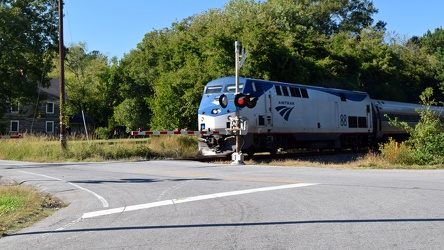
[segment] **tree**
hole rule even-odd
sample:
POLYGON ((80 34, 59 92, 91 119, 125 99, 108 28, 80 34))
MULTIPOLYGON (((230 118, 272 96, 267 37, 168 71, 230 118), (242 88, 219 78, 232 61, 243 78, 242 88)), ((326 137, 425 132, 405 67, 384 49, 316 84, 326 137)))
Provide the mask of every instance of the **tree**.
MULTIPOLYGON (((249 56, 240 74, 250 77, 316 85, 323 84, 329 81, 359 82, 358 70, 362 65, 354 52, 344 61, 329 56, 328 39, 342 32, 349 34, 356 39, 361 35, 361 31, 372 25, 371 15, 377 11, 371 1, 364 0, 306 1, 282 0, 271 0, 264 2, 249 0, 231 0, 221 9, 213 9, 172 24, 170 28, 148 32, 135 50, 125 56, 121 62, 125 76, 124 83, 143 94, 149 108, 150 123, 151 129, 173 129, 178 127, 191 128, 197 127, 197 109, 204 85, 215 78, 228 75, 234 75, 234 42, 238 41, 249 50, 249 56), (355 62, 356 67, 347 68, 346 62, 355 62), (336 66, 343 68, 335 72, 336 66)), ((371 27, 374 30, 381 30, 383 25, 371 27)), ((367 60, 377 59, 377 53, 367 60)))
POLYGON ((429 54, 433 54, 439 50, 440 49, 444 49, 444 29, 442 28, 436 28, 434 32, 432 32, 429 30, 419 39, 423 49, 429 54))
POLYGON ((101 79, 99 89, 102 96, 102 103, 100 113, 98 117, 99 125, 103 126, 107 125, 110 130, 114 129, 115 125, 113 122, 114 107, 115 107, 124 100, 125 96, 123 93, 123 78, 122 67, 119 67, 118 59, 114 56, 111 60, 111 65, 108 73, 103 73, 101 79))
MULTIPOLYGON (((362 30, 371 26, 373 22, 372 15, 379 11, 373 6, 373 2, 368 0, 305 0, 303 1, 296 1, 300 7, 307 15, 312 17, 310 20, 311 24, 310 25, 323 34, 330 36, 343 31, 351 32, 358 36, 362 30)), ((380 29, 386 26, 380 22, 376 25, 380 29)))
POLYGON ((142 128, 146 127, 149 121, 146 116, 147 110, 144 105, 144 101, 139 98, 133 98, 129 99, 126 99, 121 103, 114 109, 114 115, 113 117, 116 123, 120 125, 126 126, 126 133, 131 131, 136 130, 141 127, 142 128))
POLYGON ((434 32, 428 31, 424 36, 420 38, 420 42, 422 46, 421 49, 426 52, 429 56, 429 58, 433 63, 432 67, 436 73, 435 79, 438 81, 439 88, 444 94, 444 30, 441 28, 437 28, 434 32))
POLYGON ((8 103, 19 101, 22 104, 27 104, 36 100, 38 92, 38 86, 47 86, 50 80, 46 78, 47 73, 53 68, 52 60, 56 54, 58 36, 57 32, 58 28, 58 15, 56 2, 52 0, 2 0, 0 3, 0 106, 0 118, 3 115, 8 103))
POLYGON ((66 114, 69 115, 81 114, 82 111, 100 122, 104 125, 106 125, 106 121, 101 120, 103 112, 108 113, 104 110, 106 105, 112 112, 112 107, 107 106, 105 99, 105 95, 109 94, 112 89, 110 89, 106 86, 110 70, 107 57, 99 52, 97 51, 87 52, 86 43, 79 43, 76 45, 71 45, 67 51, 65 63, 65 73, 66 91, 68 97, 66 101, 66 114))

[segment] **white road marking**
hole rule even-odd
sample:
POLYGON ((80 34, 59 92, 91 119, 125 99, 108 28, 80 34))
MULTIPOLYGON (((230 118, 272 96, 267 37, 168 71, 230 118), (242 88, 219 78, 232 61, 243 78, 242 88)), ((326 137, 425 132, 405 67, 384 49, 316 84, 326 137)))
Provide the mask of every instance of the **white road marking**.
POLYGON ((149 203, 142 204, 116 208, 103 210, 99 211, 91 212, 83 214, 82 219, 84 219, 96 217, 113 214, 125 212, 151 208, 188 202, 205 200, 210 199, 219 198, 237 195, 247 194, 251 193, 268 191, 284 189, 295 188, 316 185, 319 183, 299 183, 297 184, 293 184, 277 186, 267 187, 252 189, 235 191, 218 193, 198 196, 192 197, 180 198, 149 203))
POLYGON ((82 218, 79 218, 79 219, 72 221, 72 222, 65 225, 61 227, 54 230, 55 231, 62 231, 76 224, 80 221, 81 221, 82 218))
POLYGON ((92 194, 100 200, 102 204, 105 208, 109 207, 109 203, 103 197, 96 193, 88 189, 82 187, 76 184, 66 181, 62 179, 57 178, 45 175, 33 173, 25 171, 18 171, 20 172, 37 176, 39 176, 64 182, 89 193, 92 194))

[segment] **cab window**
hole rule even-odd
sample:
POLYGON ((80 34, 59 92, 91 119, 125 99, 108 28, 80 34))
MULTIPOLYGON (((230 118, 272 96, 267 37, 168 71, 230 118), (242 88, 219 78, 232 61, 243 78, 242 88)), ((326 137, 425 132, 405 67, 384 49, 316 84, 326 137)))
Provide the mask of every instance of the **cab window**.
MULTIPOLYGON (((235 84, 229 84, 231 85, 226 85, 225 88, 225 93, 234 93, 236 92, 236 88, 235 84)), ((239 84, 239 91, 240 93, 243 88, 243 84, 239 84)))
POLYGON ((220 93, 222 89, 222 86, 218 85, 216 86, 208 86, 205 91, 205 94, 213 94, 220 93))

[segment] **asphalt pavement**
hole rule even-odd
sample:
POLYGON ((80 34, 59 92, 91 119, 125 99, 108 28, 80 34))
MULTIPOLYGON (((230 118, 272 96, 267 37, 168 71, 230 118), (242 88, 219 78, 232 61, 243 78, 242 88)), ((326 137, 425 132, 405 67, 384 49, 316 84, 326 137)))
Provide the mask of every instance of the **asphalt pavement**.
POLYGON ((444 244, 444 170, 364 170, 319 168, 299 166, 289 167, 267 166, 238 166, 187 161, 158 161, 79 163, 59 163, 55 164, 0 161, 0 181, 14 181, 34 186, 41 190, 55 195, 70 205, 35 225, 0 239, 0 249, 264 249, 441 249, 444 244))

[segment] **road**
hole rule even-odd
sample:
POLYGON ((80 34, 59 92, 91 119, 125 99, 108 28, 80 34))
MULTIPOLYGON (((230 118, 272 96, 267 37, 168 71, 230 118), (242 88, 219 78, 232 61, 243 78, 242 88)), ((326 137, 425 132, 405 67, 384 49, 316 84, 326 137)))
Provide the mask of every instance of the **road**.
POLYGON ((159 161, 49 164, 0 161, 0 180, 13 180, 35 186, 45 192, 51 193, 71 204, 45 220, 14 234, 0 239, 0 249, 220 249, 441 249, 444 245, 444 170, 361 170, 300 167, 252 166, 237 166, 186 161, 159 161))

